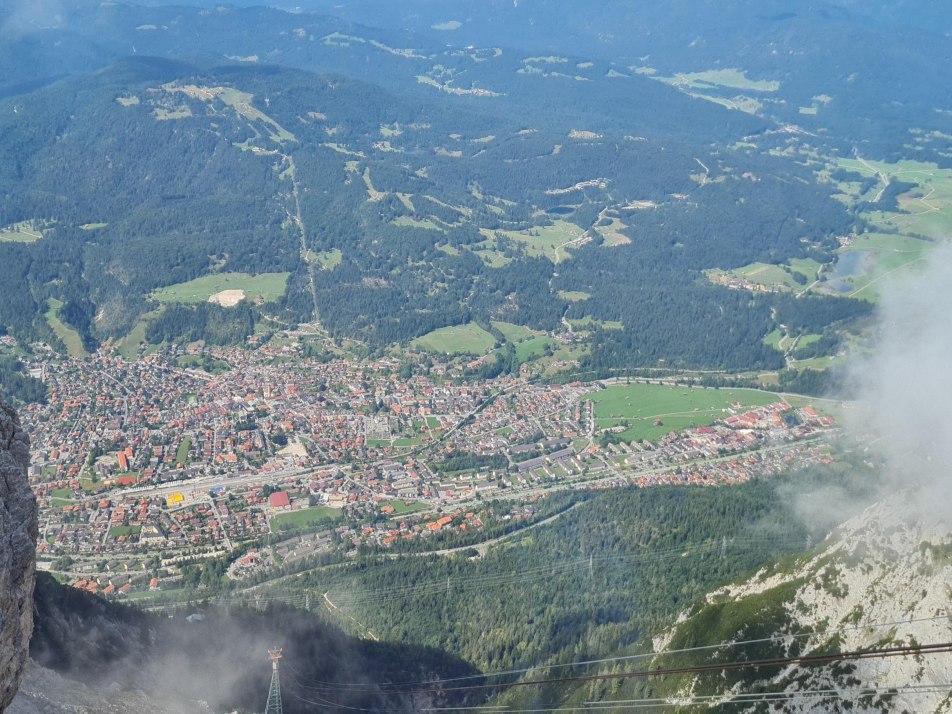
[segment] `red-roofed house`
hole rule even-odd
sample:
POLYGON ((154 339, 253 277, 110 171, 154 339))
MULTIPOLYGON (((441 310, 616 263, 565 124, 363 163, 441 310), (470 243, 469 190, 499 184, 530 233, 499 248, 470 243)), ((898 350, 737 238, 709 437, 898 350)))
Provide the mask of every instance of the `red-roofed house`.
POLYGON ((288 493, 283 491, 278 491, 273 493, 269 497, 270 505, 275 508, 279 508, 288 507, 290 504, 288 493))

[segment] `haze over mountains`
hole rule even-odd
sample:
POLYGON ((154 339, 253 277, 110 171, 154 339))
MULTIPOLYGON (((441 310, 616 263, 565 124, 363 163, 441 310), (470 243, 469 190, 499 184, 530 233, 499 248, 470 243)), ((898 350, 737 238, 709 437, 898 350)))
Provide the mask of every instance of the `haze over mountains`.
POLYGON ((699 712, 728 701, 736 709, 798 711, 948 711, 948 653, 814 668, 790 657, 948 640, 949 572, 947 288, 952 205, 952 14, 942 1, 622 0, 302 0, 298 3, 12 1, 0 3, 0 395, 17 403, 44 438, 31 479, 41 496, 41 561, 71 588, 41 579, 32 654, 38 669, 18 712, 92 710, 114 701, 113 683, 136 690, 132 702, 163 701, 165 681, 179 682, 171 707, 260 710, 270 673, 262 653, 271 640, 287 647, 287 711, 582 710, 663 707, 699 712), (625 676, 650 661, 652 668, 738 664, 738 670, 625 676), (163 610, 155 616, 86 594, 108 586, 110 598, 163 610), (747 668, 744 661, 780 657, 782 666, 747 668))

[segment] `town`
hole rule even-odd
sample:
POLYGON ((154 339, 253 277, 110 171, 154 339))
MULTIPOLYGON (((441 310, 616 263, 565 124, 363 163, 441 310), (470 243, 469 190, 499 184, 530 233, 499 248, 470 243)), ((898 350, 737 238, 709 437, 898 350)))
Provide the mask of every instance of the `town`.
POLYGON ((31 371, 48 384, 49 400, 23 409, 33 440, 32 484, 41 505, 39 566, 62 574, 78 587, 113 597, 144 596, 181 582, 181 563, 233 554, 228 574, 234 580, 322 552, 394 547, 434 538, 479 534, 492 520, 531 520, 549 494, 568 490, 675 484, 711 485, 737 482, 831 459, 822 438, 836 429, 833 419, 802 403, 796 407, 778 396, 759 393, 761 402, 688 413, 696 425, 666 430, 660 417, 649 420, 662 436, 652 439, 624 439, 626 421, 599 415, 596 398, 607 390, 636 389, 636 384, 593 382, 542 385, 514 375, 476 381, 465 378, 461 365, 439 363, 409 375, 395 359, 321 361, 303 356, 301 342, 285 339, 250 348, 188 350, 174 346, 128 361, 105 350, 83 361, 47 354, 30 362, 31 371))

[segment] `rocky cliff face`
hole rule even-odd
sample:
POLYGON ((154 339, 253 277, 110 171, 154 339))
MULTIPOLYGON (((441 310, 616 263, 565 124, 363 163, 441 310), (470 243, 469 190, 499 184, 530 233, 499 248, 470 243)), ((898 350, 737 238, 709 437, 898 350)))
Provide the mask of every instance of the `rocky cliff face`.
POLYGON ((38 526, 36 501, 29 487, 27 476, 29 461, 29 438, 22 430, 15 411, 7 405, 0 403, 0 712, 4 711, 17 691, 28 657, 28 647, 33 628, 33 594, 35 579, 35 548, 38 526))
MULTIPOLYGON (((952 641, 952 525, 947 518, 929 518, 909 511, 907 498, 901 495, 876 505, 841 526, 816 553, 758 573, 748 581, 725 587, 708 595, 705 606, 683 615, 676 627, 654 643, 658 650, 719 642, 760 640, 759 648, 726 646, 710 657, 724 661, 943 643, 952 641)), ((948 685, 952 654, 943 653, 855 660, 835 666, 792 666, 731 681, 722 676, 675 681, 667 694, 674 700, 710 696, 731 704, 733 712, 767 711, 751 692, 780 693, 773 702, 779 710, 800 714, 854 711, 948 714, 952 709, 948 685)))

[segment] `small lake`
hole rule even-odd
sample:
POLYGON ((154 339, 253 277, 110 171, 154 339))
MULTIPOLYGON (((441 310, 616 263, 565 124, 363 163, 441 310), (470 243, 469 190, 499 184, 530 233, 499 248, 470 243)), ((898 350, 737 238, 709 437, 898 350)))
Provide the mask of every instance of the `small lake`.
POLYGON ((563 216, 568 215, 572 213, 576 210, 574 206, 557 206, 546 210, 546 212, 550 214, 563 216))
POLYGON ((847 251, 840 254, 827 281, 827 285, 837 291, 842 292, 851 291, 854 287, 850 284, 850 279, 863 275, 866 271, 872 256, 871 251, 856 250, 854 251, 847 251))

